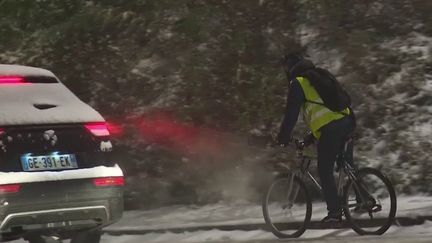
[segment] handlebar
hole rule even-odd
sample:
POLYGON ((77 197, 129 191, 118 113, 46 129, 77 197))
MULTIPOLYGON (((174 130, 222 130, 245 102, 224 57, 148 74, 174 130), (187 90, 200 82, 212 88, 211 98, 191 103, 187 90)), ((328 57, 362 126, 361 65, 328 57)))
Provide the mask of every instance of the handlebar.
MULTIPOLYGON (((290 142, 290 144, 294 144, 297 151, 303 151, 304 149, 305 148, 314 143, 315 139, 311 132, 308 132, 304 138, 302 139, 297 138, 295 137, 291 137, 290 142)), ((287 147, 285 146, 289 144, 283 145, 279 144, 275 142, 274 146, 275 145, 282 147, 287 147)))
POLYGON ((259 136, 253 137, 255 136, 250 136, 248 139, 248 144, 252 146, 263 147, 274 147, 272 148, 281 147, 294 146, 294 147, 297 151, 301 151, 305 148, 314 143, 315 139, 309 131, 303 139, 292 137, 290 138, 289 143, 285 144, 281 144, 277 142, 276 136, 271 136, 263 137, 259 136))
POLYGON ((314 142, 312 141, 307 141, 304 139, 300 140, 299 138, 292 138, 291 140, 292 142, 290 144, 284 145, 279 144, 275 142, 272 146, 273 147, 286 147, 292 144, 294 145, 296 150, 301 151, 305 148, 312 144, 314 142))
POLYGON ((294 138, 294 142, 297 150, 303 150, 306 146, 306 142, 305 144, 304 140, 300 140, 296 138, 295 140, 294 138))

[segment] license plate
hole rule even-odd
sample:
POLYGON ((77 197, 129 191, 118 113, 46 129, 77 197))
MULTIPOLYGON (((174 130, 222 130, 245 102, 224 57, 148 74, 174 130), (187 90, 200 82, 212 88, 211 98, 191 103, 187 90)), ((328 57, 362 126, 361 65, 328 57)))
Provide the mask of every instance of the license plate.
POLYGON ((24 171, 37 171, 52 170, 56 170, 71 169, 78 168, 75 154, 56 154, 54 155, 44 155, 40 156, 24 155, 21 157, 21 161, 24 171))

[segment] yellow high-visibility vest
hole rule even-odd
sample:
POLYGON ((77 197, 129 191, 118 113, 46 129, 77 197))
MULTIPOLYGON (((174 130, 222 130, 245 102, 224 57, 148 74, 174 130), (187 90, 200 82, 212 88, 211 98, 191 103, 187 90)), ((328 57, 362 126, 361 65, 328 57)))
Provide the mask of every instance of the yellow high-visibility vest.
POLYGON ((296 79, 298 80, 303 90, 305 97, 307 101, 303 103, 302 109, 304 118, 310 129, 315 138, 319 139, 321 134, 319 129, 332 121, 340 119, 345 116, 350 114, 349 107, 339 112, 332 111, 323 105, 323 101, 314 87, 310 83, 308 79, 304 77, 297 77, 296 79), (321 104, 315 104, 319 102, 321 104))

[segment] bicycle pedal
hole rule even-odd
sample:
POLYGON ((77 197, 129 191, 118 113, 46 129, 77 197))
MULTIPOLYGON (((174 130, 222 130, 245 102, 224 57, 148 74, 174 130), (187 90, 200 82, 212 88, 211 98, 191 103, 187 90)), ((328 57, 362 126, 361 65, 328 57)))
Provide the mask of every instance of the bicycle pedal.
POLYGON ((374 213, 379 212, 382 210, 382 206, 380 205, 376 205, 370 210, 374 213))

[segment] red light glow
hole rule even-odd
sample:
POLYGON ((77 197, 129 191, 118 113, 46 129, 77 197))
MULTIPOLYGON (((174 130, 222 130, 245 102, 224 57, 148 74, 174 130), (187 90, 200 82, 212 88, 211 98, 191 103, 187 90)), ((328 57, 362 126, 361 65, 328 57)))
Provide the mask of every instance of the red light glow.
POLYGON ((115 137, 119 137, 123 135, 124 131, 122 126, 112 122, 107 122, 106 125, 108 130, 111 135, 115 137))
POLYGON ((19 184, 10 184, 8 185, 0 185, 0 194, 15 193, 19 192, 21 187, 19 184))
POLYGON ((218 156, 223 153, 223 145, 224 143, 222 137, 215 132, 208 129, 197 127, 187 124, 183 124, 176 121, 169 116, 164 115, 160 116, 155 115, 150 118, 143 118, 137 119, 134 123, 144 140, 149 143, 153 143, 164 147, 174 151, 189 155, 218 156))
POLYGON ((174 142, 181 142, 184 144, 188 144, 194 141, 198 132, 198 130, 192 127, 186 125, 180 124, 170 120, 166 119, 157 118, 155 119, 142 119, 139 125, 139 129, 144 136, 147 141, 160 144, 168 144, 174 142))
POLYGON ((26 84, 26 83, 23 77, 17 76, 0 76, 0 84, 26 84))
POLYGON ((110 134, 107 126, 105 122, 97 122, 93 123, 88 123, 84 125, 86 129, 92 133, 94 135, 99 137, 100 136, 109 136, 110 134))
POLYGON ((102 178, 97 178, 93 179, 93 183, 94 185, 99 187, 106 186, 123 186, 124 184, 124 178, 122 177, 104 177, 102 178))

